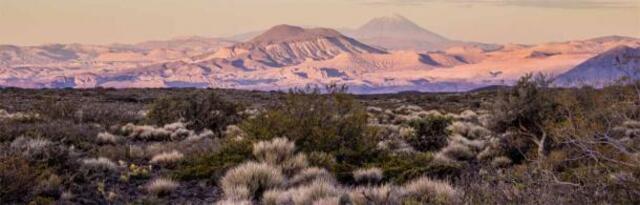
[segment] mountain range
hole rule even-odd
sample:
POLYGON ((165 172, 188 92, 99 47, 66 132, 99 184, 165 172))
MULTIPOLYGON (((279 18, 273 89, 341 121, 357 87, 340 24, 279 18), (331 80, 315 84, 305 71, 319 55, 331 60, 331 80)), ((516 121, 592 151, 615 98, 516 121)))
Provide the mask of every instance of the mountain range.
POLYGON ((640 57, 640 39, 617 36, 533 45, 513 44, 501 45, 453 40, 422 28, 404 17, 395 15, 390 17, 376 18, 356 29, 343 29, 339 31, 327 28, 305 28, 289 25, 279 25, 258 33, 244 34, 240 37, 228 38, 187 37, 161 41, 151 41, 135 44, 91 45, 75 44, 60 44, 37 46, 22 46, 6 45, 0 46, 0 86, 9 86, 35 88, 52 87, 56 88, 67 87, 80 88, 103 87, 211 87, 268 90, 278 90, 311 85, 321 85, 335 83, 348 85, 353 93, 380 93, 412 90, 437 92, 450 91, 466 91, 490 85, 509 85, 526 73, 541 72, 557 77, 557 86, 605 85, 631 73, 638 73, 640 57))

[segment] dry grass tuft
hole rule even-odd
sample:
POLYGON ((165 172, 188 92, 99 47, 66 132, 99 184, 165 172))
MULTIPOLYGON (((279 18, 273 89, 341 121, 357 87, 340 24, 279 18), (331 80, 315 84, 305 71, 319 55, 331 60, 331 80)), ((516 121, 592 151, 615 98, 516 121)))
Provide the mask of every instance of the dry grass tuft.
POLYGON ((353 176, 356 182, 363 184, 372 184, 380 182, 383 178, 383 171, 379 168, 377 168, 373 167, 375 168, 360 169, 356 170, 353 172, 353 176))
POLYGON ((265 193, 265 197, 263 199, 263 203, 268 205, 277 204, 302 204, 304 205, 313 203, 324 199, 329 198, 339 197, 342 192, 337 188, 335 186, 332 182, 328 182, 323 180, 317 180, 312 183, 308 185, 294 188, 290 189, 286 191, 274 190, 269 191, 265 193))
POLYGON ((98 134, 96 138, 99 143, 110 144, 118 144, 116 143, 120 142, 120 137, 107 132, 102 132, 98 134))
POLYGON ((181 153, 175 150, 174 150, 170 152, 164 152, 156 155, 151 158, 150 163, 155 164, 166 164, 164 165, 176 163, 184 158, 184 155, 181 153))
POLYGON ((408 183, 404 186, 405 195, 422 202, 423 203, 433 203, 450 204, 454 202, 458 194, 456 190, 447 182, 441 181, 432 180, 426 177, 422 177, 412 181, 408 183))
POLYGON ((441 150, 438 154, 442 154, 444 156, 451 159, 462 160, 470 159, 474 157, 474 153, 473 152, 468 146, 460 144, 461 143, 450 143, 450 144, 441 150))
POLYGON ((309 161, 308 163, 307 157, 304 153, 300 153, 284 161, 280 164, 280 166, 282 170, 287 176, 291 176, 295 174, 308 167, 309 165, 309 161))
POLYGON ((83 159, 82 162, 83 166, 90 169, 95 170, 117 170, 118 167, 116 163, 107 158, 103 157, 98 157, 100 158, 95 158, 83 159))
POLYGON ((277 188, 282 186, 284 182, 284 177, 280 169, 271 165, 264 163, 248 162, 228 171, 224 177, 221 180, 220 184, 225 194, 226 198, 231 199, 245 199, 243 200, 259 199, 263 193, 260 192, 267 190, 277 188))
POLYGON ((179 183, 171 179, 163 178, 157 178, 152 181, 145 186, 145 188, 149 194, 150 193, 160 196, 169 194, 174 191, 179 187, 179 183))
POLYGON ((389 185, 381 185, 383 186, 365 187, 358 187, 352 190, 349 194, 352 204, 375 204, 396 205, 402 204, 403 199, 404 195, 404 190, 400 187, 389 185))
POLYGON ((287 139, 285 138, 275 138, 270 141, 262 141, 257 143, 253 145, 253 153, 258 161, 265 162, 274 165, 280 164, 292 156, 295 148, 295 144, 287 139))
POLYGON ((333 175, 325 169, 314 167, 310 167, 312 168, 308 168, 304 169, 292 177, 288 182, 288 187, 292 187, 309 184, 317 180, 321 180, 329 182, 334 182, 335 184, 335 179, 333 175))

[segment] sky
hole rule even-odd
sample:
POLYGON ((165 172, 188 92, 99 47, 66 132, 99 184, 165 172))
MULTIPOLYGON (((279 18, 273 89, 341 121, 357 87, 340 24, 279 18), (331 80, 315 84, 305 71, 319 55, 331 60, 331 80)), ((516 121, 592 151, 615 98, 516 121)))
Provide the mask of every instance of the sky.
POLYGON ((339 28, 355 28, 375 17, 399 14, 412 20, 422 27, 451 39, 492 43, 534 43, 582 39, 610 35, 618 35, 640 37, 640 0, 0 0, 0 44, 33 45, 56 43, 83 43, 94 44, 129 43, 189 36, 223 37, 246 32, 264 30, 274 25, 285 24, 339 28))

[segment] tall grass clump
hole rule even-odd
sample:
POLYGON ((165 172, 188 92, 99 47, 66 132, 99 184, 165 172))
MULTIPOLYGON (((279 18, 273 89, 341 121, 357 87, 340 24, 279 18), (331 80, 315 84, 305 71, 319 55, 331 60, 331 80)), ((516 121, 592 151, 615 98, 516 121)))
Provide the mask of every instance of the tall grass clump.
POLYGON ((220 185, 224 192, 227 199, 243 199, 250 200, 254 199, 258 200, 261 199, 263 193, 267 190, 281 187, 284 183, 285 178, 279 168, 265 163, 247 162, 228 171, 224 177, 220 181, 220 185))
POLYGON ((407 197, 417 201, 423 204, 452 204, 457 200, 458 193, 449 183, 442 181, 438 181, 430 179, 426 177, 421 177, 410 182, 404 185, 404 190, 407 197))
POLYGON ((285 138, 275 138, 270 141, 262 141, 257 143, 253 145, 253 154, 257 160, 272 164, 280 164, 286 160, 290 159, 294 153, 295 145, 294 143, 285 138))

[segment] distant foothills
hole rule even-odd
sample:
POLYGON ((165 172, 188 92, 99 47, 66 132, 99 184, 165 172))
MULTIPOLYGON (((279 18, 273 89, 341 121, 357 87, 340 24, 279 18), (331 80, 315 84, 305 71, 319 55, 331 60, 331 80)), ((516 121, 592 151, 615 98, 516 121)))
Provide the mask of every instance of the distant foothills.
POLYGON ((609 36, 583 40, 545 43, 536 45, 512 44, 500 45, 451 39, 422 28, 403 16, 395 16, 375 18, 357 29, 304 28, 290 25, 277 25, 265 31, 249 33, 225 38, 191 37, 160 41, 151 41, 135 44, 92 45, 76 44, 60 44, 33 46, 0 45, 0 87, 47 88, 85 88, 102 87, 125 88, 189 87, 203 88, 207 87, 262 90, 280 90, 311 85, 342 84, 348 86, 353 93, 385 93, 406 91, 449 92, 467 91, 489 86, 510 85, 526 73, 542 73, 554 77, 556 86, 604 86, 623 79, 640 79, 640 39, 620 36, 609 36))

